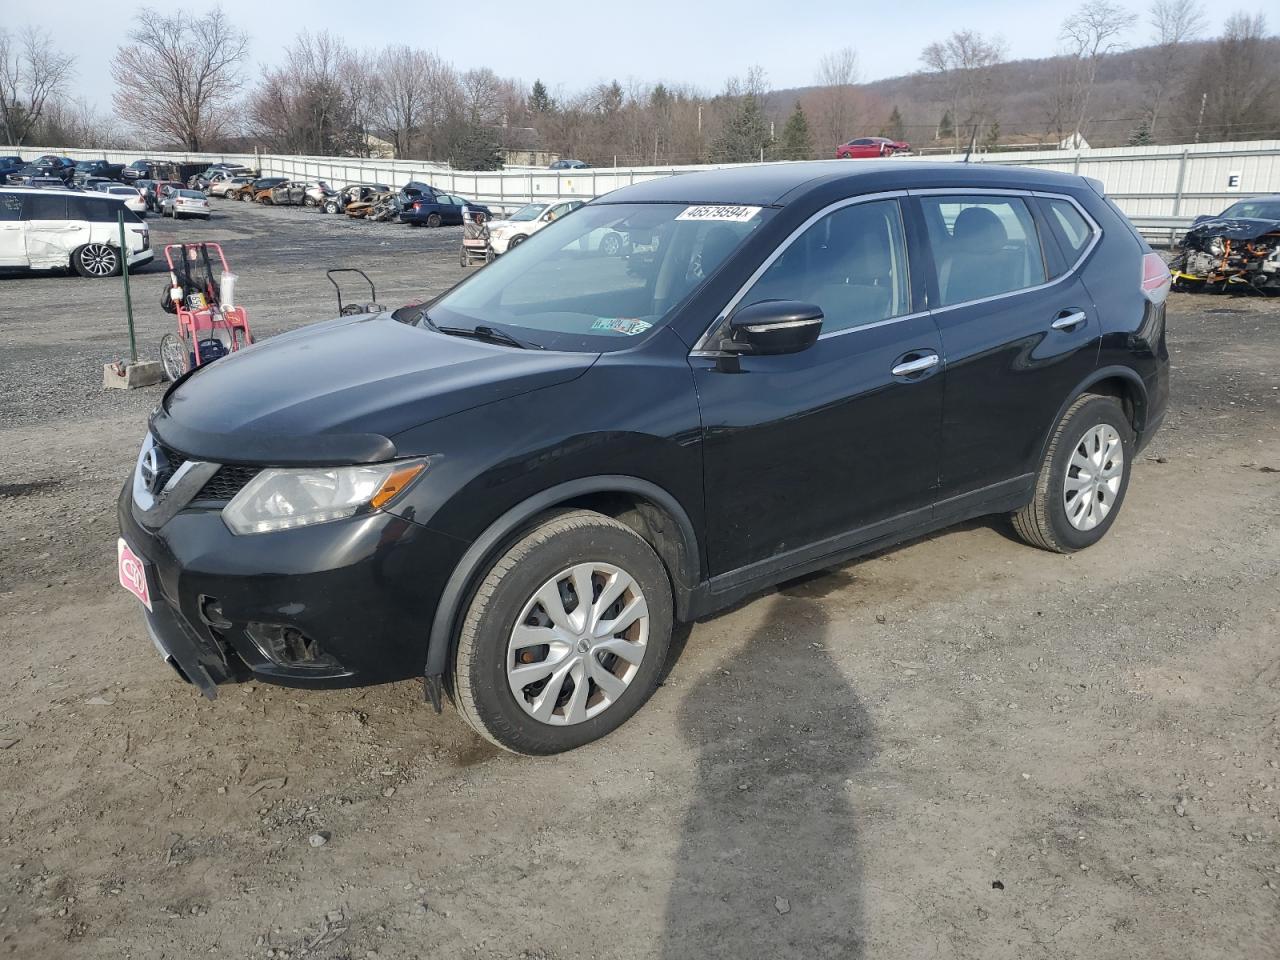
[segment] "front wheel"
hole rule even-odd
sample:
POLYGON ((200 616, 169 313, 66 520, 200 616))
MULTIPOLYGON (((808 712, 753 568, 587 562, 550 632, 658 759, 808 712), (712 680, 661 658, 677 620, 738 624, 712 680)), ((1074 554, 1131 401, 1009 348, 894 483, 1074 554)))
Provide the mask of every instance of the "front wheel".
POLYGON ((160 349, 161 362, 166 376, 169 381, 175 381, 186 373, 190 365, 189 351, 185 342, 175 334, 170 333, 165 335, 161 340, 160 349))
POLYGON ((1028 544, 1059 553, 1071 553, 1099 542, 1115 521, 1127 492, 1134 450, 1134 432, 1121 403, 1112 397, 1084 394, 1071 405, 1055 429, 1036 480, 1032 501, 1012 516, 1015 532, 1028 544))
POLYGON ((508 250, 509 250, 523 243, 528 237, 522 235, 511 238, 508 244, 508 250))
POLYGON ((576 511, 551 518, 518 541, 493 565, 476 592, 462 624, 451 677, 454 701, 462 717, 487 739, 512 752, 533 755, 557 754, 604 737, 634 714, 655 690, 668 652, 673 623, 671 586, 663 564, 650 545, 628 526, 596 512, 576 511))

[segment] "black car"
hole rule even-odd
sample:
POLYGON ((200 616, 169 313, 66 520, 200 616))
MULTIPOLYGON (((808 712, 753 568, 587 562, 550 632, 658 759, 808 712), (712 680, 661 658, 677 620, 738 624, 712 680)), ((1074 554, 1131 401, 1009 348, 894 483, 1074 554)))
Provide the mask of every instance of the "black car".
POLYGON ((140 159, 132 162, 122 169, 121 178, 127 182, 132 182, 138 179, 160 179, 157 162, 149 159, 140 159))
POLYGON ((10 177, 16 177, 26 164, 19 155, 7 155, 5 156, 0 156, 0 185, 7 183, 10 177))
POLYGON ((1183 238, 1172 264, 1175 285, 1180 289, 1191 291, 1206 289, 1228 290, 1232 289, 1269 294, 1280 294, 1280 194, 1238 201, 1216 216, 1199 216, 1183 238))
POLYGON ((54 155, 44 155, 32 161, 20 170, 14 179, 27 183, 31 183, 37 178, 56 178, 64 183, 69 183, 73 180, 76 162, 67 157, 61 157, 54 155))
POLYGON ((553 170, 578 169, 589 169, 590 165, 582 161, 574 159, 559 159, 549 164, 549 169, 553 170))
POLYGON ((120 578, 146 605, 146 628, 165 659, 210 697, 220 682, 254 676, 292 685, 361 684, 420 676, 437 709, 445 692, 479 733, 517 753, 553 754, 600 738, 636 711, 659 683, 675 623, 700 618, 772 585, 979 515, 1007 514, 1026 543, 1063 554, 1095 544, 1117 520, 1135 459, 1163 420, 1169 391, 1164 306, 1171 275, 1093 180, 1012 166, 827 162, 699 172, 621 188, 559 219, 428 304, 327 321, 243 349, 174 383, 152 415, 136 468, 118 499, 120 578), (646 257, 590 256, 595 238, 620 233, 646 257))
POLYGON ((78 183, 83 183, 94 178, 99 178, 116 181, 120 180, 125 165, 110 163, 104 159, 102 160, 85 160, 77 161, 74 165, 74 180, 78 183))

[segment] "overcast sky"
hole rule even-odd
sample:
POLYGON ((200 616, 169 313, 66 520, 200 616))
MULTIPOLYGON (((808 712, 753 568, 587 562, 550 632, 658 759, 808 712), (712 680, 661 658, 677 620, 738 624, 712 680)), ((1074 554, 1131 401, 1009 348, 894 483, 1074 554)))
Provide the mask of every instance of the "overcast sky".
MULTIPOLYGON (((916 71, 922 46, 964 27, 1005 37, 1011 59, 1050 55, 1056 47, 1058 24, 1074 4, 1041 0, 881 0, 873 3, 842 0, 612 0, 608 2, 504 0, 477 0, 439 4, 391 0, 357 4, 347 0, 223 0, 222 7, 253 39, 246 81, 256 80, 262 65, 273 62, 298 30, 329 30, 359 48, 402 42, 434 49, 460 69, 488 65, 500 75, 531 81, 540 76, 553 92, 574 92, 602 80, 688 83, 714 93, 729 75, 741 75, 754 63, 762 66, 775 89, 811 84, 821 54, 849 44, 858 51, 864 81, 916 71)), ((65 0, 60 4, 15 6, 8 26, 31 22, 52 30, 59 44, 79 57, 75 92, 106 108, 110 108, 110 58, 129 30, 131 5, 105 6, 98 0, 65 0)), ((1148 28, 1140 21, 1128 38, 1133 44, 1146 43, 1148 28)), ((1121 0, 1137 12, 1147 6, 1139 0, 1121 0)), ((203 12, 204 5, 171 8, 203 12)))

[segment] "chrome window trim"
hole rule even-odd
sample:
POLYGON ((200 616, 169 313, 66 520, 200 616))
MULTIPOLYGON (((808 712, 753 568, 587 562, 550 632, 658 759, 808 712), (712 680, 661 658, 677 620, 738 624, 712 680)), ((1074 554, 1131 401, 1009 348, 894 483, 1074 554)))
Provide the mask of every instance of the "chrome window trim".
MULTIPOLYGON (((846 198, 834 202, 816 212, 799 225, 779 244, 742 285, 699 338, 689 356, 718 356, 720 352, 708 348, 708 341, 712 334, 728 317, 755 283, 790 246, 802 234, 820 219, 840 209, 862 203, 888 199, 895 199, 908 196, 908 190, 895 190, 846 198)), ((905 316, 849 329, 865 329, 871 326, 908 318, 905 316)), ((847 330, 821 334, 819 340, 846 332, 847 330)), ((907 290, 910 294, 910 279, 908 274, 907 290)), ((909 271, 909 255, 906 263, 909 271)))
MULTIPOLYGON (((818 339, 822 340, 930 315, 935 315, 963 307, 986 303, 1051 287, 1074 275, 1102 239, 1102 228, 1073 196, 1040 190, 1007 188, 962 188, 948 187, 899 190, 868 194, 836 201, 816 212, 788 235, 742 285, 704 332, 689 353, 689 357, 717 357, 720 352, 708 348, 709 337, 728 317, 759 278, 805 230, 829 213, 858 203, 914 196, 935 196, 946 195, 969 196, 993 195, 1031 197, 1066 201, 1072 205, 1090 227, 1092 232, 1090 241, 1075 260, 1062 274, 1041 284, 974 300, 970 300, 821 334, 818 339)), ((909 292, 911 267, 910 251, 906 249, 909 292)))

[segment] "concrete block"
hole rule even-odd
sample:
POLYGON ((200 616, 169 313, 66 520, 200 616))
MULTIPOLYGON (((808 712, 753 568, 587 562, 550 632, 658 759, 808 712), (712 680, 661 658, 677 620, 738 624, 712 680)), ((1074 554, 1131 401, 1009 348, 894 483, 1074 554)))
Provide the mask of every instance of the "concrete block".
POLYGON ((103 378, 104 388, 132 389, 157 384, 165 378, 162 364, 158 361, 140 360, 132 364, 117 362, 104 364, 104 374, 103 378))

